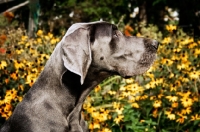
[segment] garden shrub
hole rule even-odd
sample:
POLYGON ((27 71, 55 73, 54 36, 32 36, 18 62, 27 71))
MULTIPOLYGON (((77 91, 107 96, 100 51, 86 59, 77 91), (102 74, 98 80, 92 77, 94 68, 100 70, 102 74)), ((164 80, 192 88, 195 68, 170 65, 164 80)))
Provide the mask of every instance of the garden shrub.
MULTIPOLYGON (((166 30, 161 32, 156 26, 151 25, 147 27, 140 27, 140 33, 139 29, 135 28, 136 32, 128 26, 128 29, 132 34, 133 32, 139 36, 154 38, 161 42, 158 52, 158 56, 156 61, 150 69, 145 74, 136 76, 129 79, 124 79, 118 76, 114 76, 107 79, 95 88, 87 98, 83 106, 83 114, 88 123, 89 128, 91 132, 141 132, 148 131, 152 132, 191 131, 200 131, 199 127, 200 123, 200 113, 199 108, 200 104, 199 99, 199 80, 200 70, 199 66, 200 62, 199 58, 200 52, 200 41, 194 39, 186 34, 175 26, 169 25, 166 26, 166 30)), ((32 85, 44 66, 60 37, 56 37, 50 33, 43 33, 42 29, 37 32, 37 37, 33 39, 29 39, 26 35, 26 32, 20 29, 8 29, 0 31, 0 75, 1 79, 0 86, 0 104, 1 124, 11 115, 17 103, 21 101, 23 96, 32 85)))

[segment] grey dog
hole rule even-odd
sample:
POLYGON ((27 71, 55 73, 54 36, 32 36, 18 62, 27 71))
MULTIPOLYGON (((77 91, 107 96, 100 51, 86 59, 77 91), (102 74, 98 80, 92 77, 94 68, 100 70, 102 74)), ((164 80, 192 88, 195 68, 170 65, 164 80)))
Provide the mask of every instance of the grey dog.
POLYGON ((58 43, 51 56, 40 75, 32 87, 25 96, 22 102, 17 105, 12 115, 1 128, 0 132, 88 132, 87 125, 81 115, 81 111, 84 101, 87 96, 95 86, 108 77, 115 75, 119 75, 123 77, 129 77, 143 73, 149 69, 155 59, 158 46, 158 42, 155 40, 144 38, 131 36, 129 37, 122 34, 115 25, 102 21, 97 22, 85 23, 77 23, 72 25, 59 43, 58 43))

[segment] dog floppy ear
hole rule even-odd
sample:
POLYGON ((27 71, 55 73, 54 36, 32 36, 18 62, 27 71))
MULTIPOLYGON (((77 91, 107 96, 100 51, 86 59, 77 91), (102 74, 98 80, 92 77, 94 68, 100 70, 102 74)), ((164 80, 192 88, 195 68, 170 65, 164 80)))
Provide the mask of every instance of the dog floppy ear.
POLYGON ((88 27, 86 24, 74 24, 67 32, 66 34, 61 41, 63 52, 62 57, 64 64, 65 67, 72 72, 76 74, 80 75, 81 79, 80 81, 82 85, 83 84, 92 60, 91 54, 90 43, 88 27))

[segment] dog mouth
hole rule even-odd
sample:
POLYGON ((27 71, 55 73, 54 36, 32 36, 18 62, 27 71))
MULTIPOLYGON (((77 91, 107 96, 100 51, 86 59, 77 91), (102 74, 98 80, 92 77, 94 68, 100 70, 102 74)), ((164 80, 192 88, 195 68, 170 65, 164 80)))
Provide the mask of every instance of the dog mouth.
POLYGON ((128 79, 132 78, 132 76, 126 76, 122 78, 128 79))
POLYGON ((128 79, 134 77, 130 75, 125 75, 115 71, 116 72, 111 72, 115 75, 118 75, 124 78, 124 79, 128 79))

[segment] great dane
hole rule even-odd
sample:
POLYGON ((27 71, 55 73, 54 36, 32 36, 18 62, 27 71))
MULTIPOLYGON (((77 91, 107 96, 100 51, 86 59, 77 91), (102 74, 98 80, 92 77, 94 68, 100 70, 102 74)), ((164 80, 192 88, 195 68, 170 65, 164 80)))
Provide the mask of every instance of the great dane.
POLYGON ((158 46, 158 42, 155 40, 145 38, 130 36, 129 37, 122 34, 115 25, 106 22, 98 21, 99 22, 85 23, 77 23, 72 25, 59 43, 58 43, 51 56, 40 75, 32 87, 25 96, 22 102, 17 105, 12 115, 1 128, 0 132, 88 132, 87 126, 81 115, 82 106, 87 95, 101 82, 108 77, 114 75, 119 75, 123 77, 129 77, 143 73, 148 70, 155 59, 158 46))

